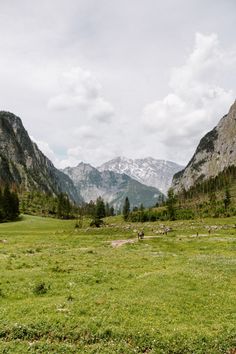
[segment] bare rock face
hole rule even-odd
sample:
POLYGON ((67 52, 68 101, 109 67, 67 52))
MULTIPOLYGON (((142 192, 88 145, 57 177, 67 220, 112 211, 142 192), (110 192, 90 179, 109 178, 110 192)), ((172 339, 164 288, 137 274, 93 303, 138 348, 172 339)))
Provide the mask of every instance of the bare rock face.
POLYGON ((145 185, 154 187, 160 190, 162 193, 167 194, 168 189, 170 188, 173 176, 176 172, 180 171, 183 167, 173 162, 164 160, 159 160, 149 157, 142 159, 130 159, 123 157, 118 157, 105 163, 98 168, 99 171, 112 171, 118 173, 124 173, 132 178, 145 185))
POLYGON ((6 183, 15 184, 19 189, 31 191, 31 190, 35 190, 56 195, 61 192, 68 194, 70 199, 78 203, 81 199, 70 178, 60 171, 56 169, 52 163, 38 148, 36 144, 32 142, 22 123, 21 119, 13 114, 8 112, 0 111, 0 183, 6 183))
POLYGON ((226 168, 232 165, 236 166, 236 100, 231 107, 229 113, 222 118, 216 127, 202 138, 197 148, 195 153, 185 169, 175 174, 173 178, 172 186, 175 192, 177 193, 184 189, 187 190, 195 184, 216 176, 226 168))
POLYGON ((107 170, 101 171, 88 164, 81 163, 75 167, 68 167, 63 170, 72 180, 78 191, 87 203, 91 200, 95 200, 100 196, 107 202, 111 204, 118 211, 123 205, 126 197, 128 197, 130 202, 131 207, 138 206, 142 204, 146 207, 154 206, 163 195, 157 188, 147 186, 139 182, 125 174, 107 170))

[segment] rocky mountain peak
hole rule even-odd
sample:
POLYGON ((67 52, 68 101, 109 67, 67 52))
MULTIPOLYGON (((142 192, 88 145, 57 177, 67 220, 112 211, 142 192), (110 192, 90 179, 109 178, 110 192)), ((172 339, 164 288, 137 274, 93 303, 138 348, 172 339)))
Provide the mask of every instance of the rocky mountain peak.
POLYGON ((104 171, 109 170, 118 173, 123 173, 136 180, 143 184, 157 188, 163 193, 166 194, 168 189, 171 185, 172 178, 174 174, 182 169, 183 167, 173 162, 164 160, 160 160, 150 157, 139 159, 131 159, 123 157, 118 157, 111 160, 98 167, 98 171, 104 171))
POLYGON ((175 191, 178 192, 184 189, 187 190, 195 184, 216 176, 226 168, 232 165, 236 166, 236 100, 231 107, 228 114, 223 117, 219 122, 218 125, 205 135, 201 140, 192 158, 184 170, 178 173, 174 176, 172 185, 175 191))
POLYGON ((2 183, 7 183, 14 184, 23 190, 37 190, 43 192, 50 193, 55 195, 61 192, 68 194, 71 200, 77 202, 82 201, 72 182, 68 176, 56 169, 52 163, 38 148, 36 144, 32 142, 19 117, 10 112, 0 111, 0 179, 2 183))

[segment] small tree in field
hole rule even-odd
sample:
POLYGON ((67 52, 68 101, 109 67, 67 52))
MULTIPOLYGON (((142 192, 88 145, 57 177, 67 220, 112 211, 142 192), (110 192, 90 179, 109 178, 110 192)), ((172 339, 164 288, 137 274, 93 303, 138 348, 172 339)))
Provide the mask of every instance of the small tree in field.
POLYGON ((128 197, 127 198, 126 196, 125 201, 123 208, 123 217, 125 221, 127 221, 130 213, 130 203, 128 197))

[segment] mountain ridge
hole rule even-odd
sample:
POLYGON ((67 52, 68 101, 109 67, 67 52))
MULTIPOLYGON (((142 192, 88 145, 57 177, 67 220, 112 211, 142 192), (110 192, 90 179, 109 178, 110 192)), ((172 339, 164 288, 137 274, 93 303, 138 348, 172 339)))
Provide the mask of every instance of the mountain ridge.
POLYGON ((179 165, 174 162, 166 160, 162 160, 149 157, 141 159, 131 159, 124 157, 119 156, 97 167, 98 171, 103 171, 108 170, 113 171, 119 173, 124 173, 143 184, 154 187, 158 189, 163 193, 166 194, 171 185, 173 175, 177 172, 181 170, 184 166, 179 165))
POLYGON ((162 198, 162 194, 158 189, 144 185, 125 174, 120 174, 113 171, 100 171, 89 164, 81 162, 75 167, 68 167, 63 170, 72 180, 74 184, 85 201, 95 200, 100 196, 107 202, 108 202, 116 208, 114 209, 120 209, 123 205, 124 201, 127 196, 130 200, 130 203, 132 207, 142 204, 147 207, 153 206, 158 202, 158 198, 162 198))
POLYGON ((49 193, 56 195, 61 192, 67 194, 71 200, 77 203, 81 202, 82 200, 69 177, 54 167, 53 163, 40 151, 36 143, 32 142, 19 117, 12 113, 4 111, 0 111, 0 179, 2 183, 6 183, 15 184, 19 189, 26 190, 34 190, 36 189, 42 192, 49 193))
POLYGON ((187 190, 197 183, 200 183, 212 177, 216 177, 220 173, 230 166, 236 166, 236 100, 230 108, 229 112, 221 118, 216 127, 215 127, 202 138, 199 143, 193 156, 186 167, 173 176, 172 186, 176 193, 180 192, 182 190, 187 190))

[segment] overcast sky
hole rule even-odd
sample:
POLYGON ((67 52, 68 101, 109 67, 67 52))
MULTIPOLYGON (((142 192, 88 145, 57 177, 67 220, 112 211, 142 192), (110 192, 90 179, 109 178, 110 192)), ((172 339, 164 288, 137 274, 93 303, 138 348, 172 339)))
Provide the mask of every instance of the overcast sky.
POLYGON ((235 38, 236 0, 49 0, 0 0, 0 109, 10 111, 21 117, 28 132, 47 156, 59 167, 75 165, 82 160, 96 166, 119 155, 134 158, 151 157, 170 160, 184 164, 190 159, 201 137, 216 125, 236 98, 236 43, 235 38))

